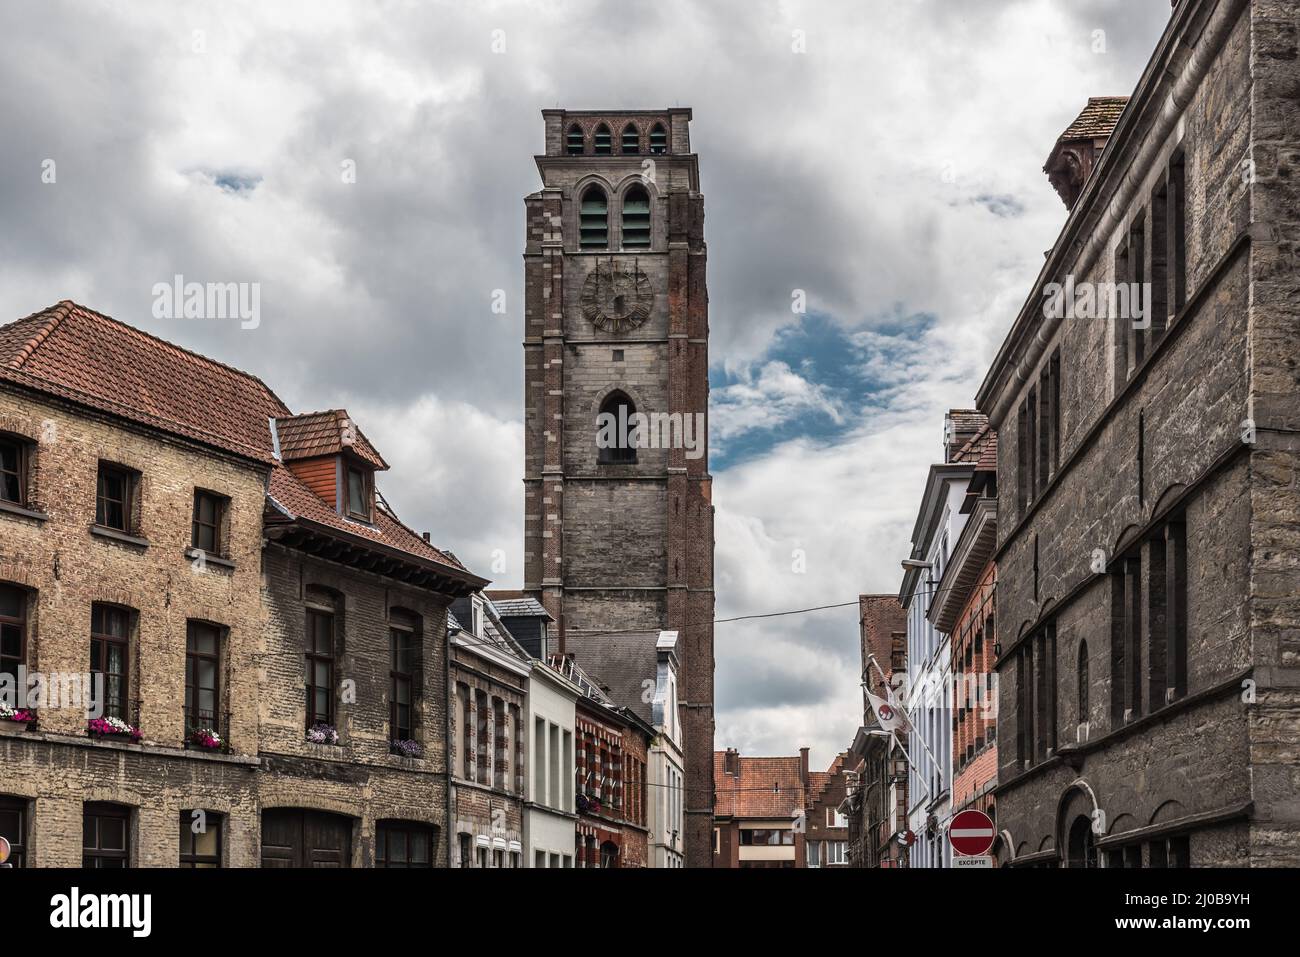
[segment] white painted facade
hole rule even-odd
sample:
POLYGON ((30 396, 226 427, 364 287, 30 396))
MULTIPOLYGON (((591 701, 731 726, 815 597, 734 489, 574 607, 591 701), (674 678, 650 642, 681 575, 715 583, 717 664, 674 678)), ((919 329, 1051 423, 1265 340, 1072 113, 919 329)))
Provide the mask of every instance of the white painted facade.
POLYGON ((951 814, 952 761, 952 668, 949 635, 936 630, 927 616, 939 580, 968 517, 959 511, 974 467, 968 463, 948 463, 931 467, 914 534, 912 561, 928 562, 931 567, 908 569, 899 598, 907 610, 907 683, 902 699, 914 729, 908 736, 908 756, 910 760, 908 828, 916 839, 908 854, 911 867, 951 867, 951 849, 947 839, 947 827, 951 814))
POLYGON ((576 810, 575 805, 575 703, 582 691, 543 661, 533 660, 529 683, 527 711, 528 770, 524 811, 525 858, 527 867, 574 867, 576 810))
POLYGON ((648 865, 657 868, 683 868, 684 805, 686 797, 681 725, 678 701, 678 681, 676 651, 677 631, 661 631, 656 647, 657 659, 656 682, 652 707, 652 722, 657 734, 649 749, 647 772, 650 836, 648 865))

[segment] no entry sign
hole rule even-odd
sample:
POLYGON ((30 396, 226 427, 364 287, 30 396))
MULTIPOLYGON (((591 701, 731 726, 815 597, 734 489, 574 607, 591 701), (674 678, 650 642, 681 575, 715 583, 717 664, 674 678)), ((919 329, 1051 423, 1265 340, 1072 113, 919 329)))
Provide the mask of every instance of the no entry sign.
POLYGON ((977 856, 986 854, 994 842, 995 834, 993 821, 984 812, 977 810, 965 810, 956 815, 951 821, 948 832, 949 840, 954 850, 961 855, 977 856))

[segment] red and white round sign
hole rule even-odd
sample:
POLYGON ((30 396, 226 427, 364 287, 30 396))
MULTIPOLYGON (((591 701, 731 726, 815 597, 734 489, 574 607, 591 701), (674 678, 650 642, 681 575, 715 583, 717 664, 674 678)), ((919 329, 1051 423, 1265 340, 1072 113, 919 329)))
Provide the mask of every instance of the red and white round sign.
POLYGON ((949 826, 948 834, 951 845, 958 854, 969 856, 985 855, 994 842, 995 834, 993 821, 982 811, 971 809, 960 812, 954 817, 949 826))

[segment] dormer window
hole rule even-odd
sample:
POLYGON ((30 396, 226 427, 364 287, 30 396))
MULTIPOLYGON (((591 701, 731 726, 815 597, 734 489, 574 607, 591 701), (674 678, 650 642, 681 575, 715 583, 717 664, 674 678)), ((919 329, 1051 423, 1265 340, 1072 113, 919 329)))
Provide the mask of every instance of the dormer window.
POLYGON ((345 505, 348 516, 368 522, 372 520, 373 486, 373 472, 369 469, 349 462, 345 464, 346 472, 346 498, 345 505))

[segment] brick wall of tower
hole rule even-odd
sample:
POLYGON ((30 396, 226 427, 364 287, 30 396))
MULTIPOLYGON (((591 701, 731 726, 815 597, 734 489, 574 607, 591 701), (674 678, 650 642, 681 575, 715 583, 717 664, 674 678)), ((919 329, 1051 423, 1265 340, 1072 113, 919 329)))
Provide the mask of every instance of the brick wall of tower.
POLYGON ((545 110, 546 152, 538 161, 544 188, 527 199, 525 342, 526 434, 525 588, 538 595, 566 633, 678 629, 688 796, 686 811, 686 863, 707 867, 711 863, 713 694, 713 515, 707 454, 688 459, 684 447, 640 449, 634 465, 599 464, 595 442, 596 413, 613 388, 623 390, 641 412, 707 416, 708 395, 707 306, 703 212, 696 157, 689 152, 689 109, 602 114, 545 110), (645 274, 655 294, 648 317, 638 328, 614 332, 596 327, 582 311, 582 294, 589 274, 604 261, 645 274), (645 186, 651 201, 651 247, 646 250, 622 250, 620 196, 634 182, 645 186), (579 248, 579 198, 589 183, 599 183, 609 196, 608 249, 579 248), (603 122, 614 132, 611 154, 593 155, 594 134, 603 122), (642 132, 638 154, 623 155, 620 133, 630 124, 642 132), (667 131, 667 153, 650 155, 648 135, 656 123, 667 131), (576 126, 583 132, 586 155, 567 156, 567 133, 576 126))

